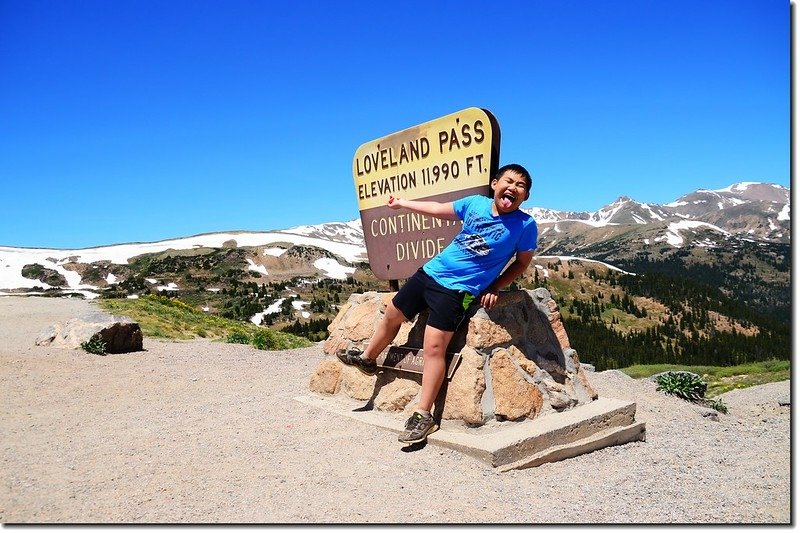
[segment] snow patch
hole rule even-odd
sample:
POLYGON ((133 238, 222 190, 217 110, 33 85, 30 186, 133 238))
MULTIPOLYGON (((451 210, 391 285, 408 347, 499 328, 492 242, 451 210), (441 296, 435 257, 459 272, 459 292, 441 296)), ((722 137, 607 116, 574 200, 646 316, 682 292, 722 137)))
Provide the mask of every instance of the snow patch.
POLYGON ((759 182, 741 182, 729 186, 722 189, 717 189, 713 192, 726 192, 730 193, 735 192, 742 192, 747 190, 751 186, 755 185, 759 185, 759 182))
POLYGON ((642 207, 647 210, 651 218, 661 221, 665 219, 659 214, 654 211, 652 207, 648 204, 642 204, 642 207))
POLYGON ((310 305, 310 302, 299 300, 294 300, 292 303, 293 307, 296 311, 300 311, 302 318, 306 319, 310 318, 311 314, 310 312, 304 310, 305 305, 310 305))
MULTIPOLYGON (((584 262, 594 263, 602 265, 608 268, 625 274, 632 275, 636 275, 635 273, 629 272, 607 263, 597 260, 574 256, 535 256, 539 259, 557 259, 566 261, 573 260, 584 262)), ((538 265, 535 266, 538 268, 543 268, 538 265)))
POLYGON ((731 234, 714 225, 708 223, 696 221, 685 220, 669 224, 666 235, 654 239, 655 242, 660 242, 665 241, 673 247, 679 247, 683 245, 684 241, 683 237, 680 235, 680 231, 707 227, 728 236, 731 234))
POLYGON ((250 318, 250 322, 256 325, 260 325, 262 320, 264 316, 272 314, 278 314, 281 310, 281 306, 285 299, 286 298, 280 298, 274 302, 262 312, 257 313, 250 318))
POLYGON ((260 273, 264 275, 269 275, 265 266, 256 264, 251 258, 245 258, 249 265, 248 268, 249 271, 254 271, 260 273))
POLYGON ((292 300, 292 305, 295 310, 302 311, 304 306, 309 305, 310 305, 310 302, 308 302, 300 300, 292 300))
POLYGON ((612 223, 605 220, 598 221, 598 220, 569 219, 568 219, 560 221, 562 222, 577 222, 585 224, 590 226, 597 227, 604 227, 608 226, 619 225, 618 223, 612 223))
POLYGON ((272 248, 268 248, 264 249, 264 255, 268 255, 276 257, 279 257, 284 254, 287 250, 283 248, 277 247, 270 247, 272 248))
POLYGON ((355 268, 342 265, 332 258, 321 258, 314 261, 314 266, 318 269, 323 271, 329 277, 337 279, 347 279, 347 275, 355 272, 355 268))
POLYGON ((730 235, 730 233, 724 230, 719 227, 709 223, 698 221, 689 221, 685 220, 669 224, 669 229, 672 230, 695 229, 703 227, 707 227, 726 235, 730 235))

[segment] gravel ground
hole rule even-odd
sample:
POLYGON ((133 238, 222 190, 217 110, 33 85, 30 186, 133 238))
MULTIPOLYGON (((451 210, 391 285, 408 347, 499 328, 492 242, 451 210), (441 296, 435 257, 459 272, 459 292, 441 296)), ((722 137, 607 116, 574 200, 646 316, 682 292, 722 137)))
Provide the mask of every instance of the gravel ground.
POLYGON ((200 341, 166 342, 145 338, 145 352, 101 357, 75 351, 32 345, 42 327, 77 315, 94 304, 63 299, 0 297, 0 465, 0 521, 4 523, 252 523, 790 523, 790 408, 777 403, 791 392, 788 381, 733 391, 722 396, 730 411, 716 421, 702 415, 705 410, 655 391, 655 384, 611 371, 588 374, 600 395, 637 401, 637 419, 647 422, 647 441, 613 447, 560 462, 502 474, 476 459, 430 445, 413 452, 404 451, 393 433, 313 408, 291 399, 307 393, 310 376, 323 356, 321 347, 268 353, 245 346, 200 341))

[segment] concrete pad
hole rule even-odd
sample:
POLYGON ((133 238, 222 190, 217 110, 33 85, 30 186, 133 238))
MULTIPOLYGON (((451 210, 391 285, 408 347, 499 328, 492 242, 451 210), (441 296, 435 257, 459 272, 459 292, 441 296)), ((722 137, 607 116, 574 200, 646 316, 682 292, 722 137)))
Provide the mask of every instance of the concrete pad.
MULTIPOLYGON (((478 428, 471 428, 459 421, 444 420, 440 429, 428 436, 428 443, 462 452, 504 470, 525 468, 573 457, 609 446, 639 440, 645 440, 645 425, 634 421, 636 403, 610 398, 599 398, 592 402, 561 413, 552 413, 533 420, 518 422, 500 422, 492 421, 478 428)), ((364 403, 340 396, 327 396, 311 393, 293 398, 307 405, 350 418, 400 434, 408 414, 391 413, 369 409, 364 403)))
POLYGON ((528 468, 538 466, 549 462, 553 462, 574 457, 610 446, 623 444, 628 442, 645 440, 645 422, 637 422, 624 427, 613 427, 600 431, 593 435, 575 442, 552 446, 545 450, 513 462, 499 466, 498 470, 505 472, 510 470, 528 468))

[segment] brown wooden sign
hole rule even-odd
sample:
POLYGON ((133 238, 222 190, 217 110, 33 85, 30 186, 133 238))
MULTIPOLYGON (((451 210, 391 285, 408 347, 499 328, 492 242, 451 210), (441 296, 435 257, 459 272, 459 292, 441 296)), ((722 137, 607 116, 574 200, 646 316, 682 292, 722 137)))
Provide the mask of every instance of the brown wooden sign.
POLYGON ((447 245, 461 229, 461 222, 446 221, 410 212, 406 209, 391 210, 386 205, 390 196, 413 200, 429 200, 448 202, 473 194, 490 195, 489 181, 498 168, 500 137, 499 124, 489 111, 473 107, 363 144, 357 149, 353 162, 353 173, 370 267, 378 279, 389 280, 406 279, 447 245))
MULTIPOLYGON (((422 374, 424 362, 422 349, 405 346, 391 346, 379 355, 376 362, 379 367, 394 369, 418 374, 422 374)), ((451 379, 460 361, 461 356, 460 353, 446 353, 447 363, 446 379, 451 379)))

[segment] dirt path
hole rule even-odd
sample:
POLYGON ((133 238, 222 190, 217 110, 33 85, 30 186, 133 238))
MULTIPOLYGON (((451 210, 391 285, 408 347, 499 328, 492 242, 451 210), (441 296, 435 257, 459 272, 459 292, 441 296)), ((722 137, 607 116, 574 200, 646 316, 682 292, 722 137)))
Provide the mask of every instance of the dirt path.
POLYGON ((499 474, 487 465, 459 453, 430 446, 414 452, 403 452, 394 434, 307 406, 291 398, 306 393, 311 373, 324 355, 319 345, 303 350, 264 352, 245 346, 206 342, 163 342, 145 338, 145 352, 104 357, 32 344, 42 327, 78 315, 93 304, 76 300, 0 297, 0 460, 0 522, 51 522, 400 523, 788 523, 790 507, 789 408, 778 406, 777 399, 790 396, 788 381, 725 394, 730 413, 713 422, 694 406, 656 392, 653 384, 610 372, 588 374, 601 395, 638 401, 637 419, 647 421, 647 442, 632 443, 528 470, 499 474))

